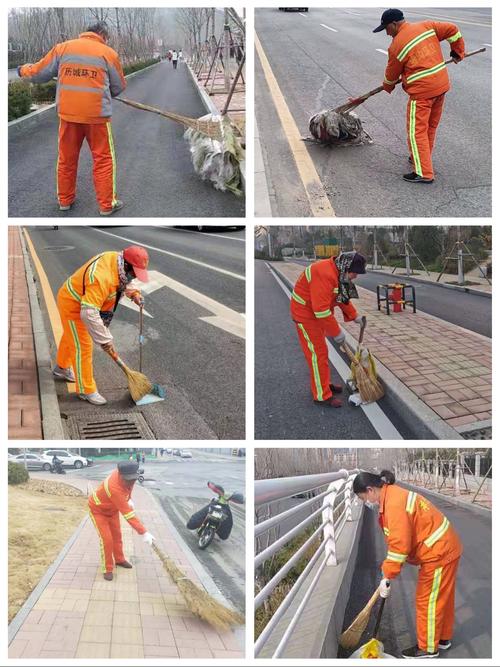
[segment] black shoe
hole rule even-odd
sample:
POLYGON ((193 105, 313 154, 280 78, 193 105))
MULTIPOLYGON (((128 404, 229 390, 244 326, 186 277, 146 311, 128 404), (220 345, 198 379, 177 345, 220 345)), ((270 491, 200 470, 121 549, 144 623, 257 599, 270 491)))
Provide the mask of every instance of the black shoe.
POLYGON ((111 572, 107 572, 103 574, 104 579, 108 581, 112 581, 113 579, 113 573, 111 572))
POLYGON ((428 658, 435 658, 439 657, 439 650, 432 653, 424 651, 417 645, 410 648, 406 649, 402 651, 402 657, 407 659, 428 658))
POLYGON ((434 179, 425 178, 421 176, 420 176, 414 172, 410 172, 412 173, 405 174, 403 175, 403 179, 408 182, 430 184, 434 182, 434 179))
POLYGON ((450 640, 443 639, 439 641, 438 648, 440 650, 446 650, 450 649, 452 644, 450 640))
POLYGON ((133 566, 126 560, 122 562, 116 562, 116 565, 127 569, 131 569, 133 566))
POLYGON ((329 386, 330 386, 330 390, 334 393, 342 393, 343 390, 342 385, 339 385, 331 383, 329 386))

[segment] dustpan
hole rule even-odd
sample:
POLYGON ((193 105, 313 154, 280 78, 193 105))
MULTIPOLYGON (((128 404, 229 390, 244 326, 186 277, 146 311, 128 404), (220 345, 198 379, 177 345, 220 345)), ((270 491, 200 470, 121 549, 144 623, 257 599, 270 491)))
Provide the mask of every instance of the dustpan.
MULTIPOLYGON (((136 405, 141 406, 163 401, 166 396, 166 390, 160 385, 154 382, 152 393, 148 393, 136 402, 136 405)), ((140 305, 140 322, 139 345, 139 371, 142 372, 143 345, 145 338, 143 332, 143 305, 140 305)))

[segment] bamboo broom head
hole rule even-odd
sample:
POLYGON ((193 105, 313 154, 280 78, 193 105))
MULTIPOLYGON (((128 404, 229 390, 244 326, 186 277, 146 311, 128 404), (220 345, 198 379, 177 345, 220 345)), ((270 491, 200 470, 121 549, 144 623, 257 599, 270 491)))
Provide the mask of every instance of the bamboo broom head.
POLYGON ((370 617, 371 611, 379 596, 378 587, 367 604, 361 612, 356 617, 349 627, 342 633, 339 639, 339 644, 345 649, 352 649, 360 642, 361 637, 367 626, 370 617))
POLYGON ((153 541, 153 549, 162 562, 164 568, 178 587, 181 594, 185 601, 188 608, 194 615, 220 630, 227 630, 236 625, 240 625, 244 623, 244 619, 242 615, 237 612, 226 607, 213 598, 204 590, 200 588, 183 573, 171 558, 169 558, 153 541))
POLYGON ((128 381, 128 386, 132 399, 136 402, 143 398, 153 390, 153 385, 147 377, 147 376, 142 373, 133 370, 124 365, 123 369, 126 374, 128 381))
POLYGON ((384 391, 383 387, 376 377, 371 376, 362 365, 359 360, 348 346, 344 344, 342 347, 343 351, 347 354, 351 363, 351 368, 354 380, 363 402, 368 403, 375 402, 384 396, 384 391))

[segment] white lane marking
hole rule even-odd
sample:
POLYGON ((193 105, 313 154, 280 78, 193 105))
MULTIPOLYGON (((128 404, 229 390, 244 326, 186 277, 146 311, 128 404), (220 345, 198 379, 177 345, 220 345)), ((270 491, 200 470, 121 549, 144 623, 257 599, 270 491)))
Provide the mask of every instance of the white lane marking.
POLYGON ((345 10, 345 9, 341 11, 343 11, 348 14, 349 14, 357 16, 362 16, 362 14, 348 10, 345 10))
POLYGON ((481 45, 486 46, 492 48, 492 44, 484 43, 481 45))
POLYGON ((238 274, 232 272, 188 257, 146 244, 145 243, 116 234, 100 229, 92 228, 98 232, 124 240, 135 245, 139 244, 143 247, 186 261, 220 273, 240 280, 245 280, 245 276, 238 274))
POLYGON ((306 18, 308 17, 308 15, 304 13, 300 12, 299 13, 300 15, 306 18))
POLYGON ((388 51, 378 48, 376 49, 375 50, 385 55, 388 55, 388 51))
POLYGON ((197 230, 193 230, 174 228, 166 226, 162 226, 161 228, 169 231, 182 232, 186 233, 206 235, 210 237, 214 237, 221 238, 227 240, 231 240, 245 243, 245 238, 240 238, 226 235, 204 232, 197 230))
POLYGON ((149 294, 165 286, 170 289, 212 313, 212 316, 202 316, 199 319, 241 338, 245 338, 245 326, 246 322, 245 317, 236 311, 168 276, 157 271, 153 270, 149 271, 150 281, 142 285, 142 293, 149 294))
MULTIPOLYGON (((372 425, 379 435, 382 440, 402 440, 403 438, 399 432, 382 410, 377 403, 373 403, 366 405, 360 405, 361 408, 372 425)), ((328 357, 330 362, 336 370, 345 384, 351 375, 349 367, 335 349, 331 343, 327 339, 328 357)), ((288 288, 271 268, 267 262, 266 264, 269 270, 289 299, 291 298, 291 293, 288 288)))
POLYGON ((415 15, 420 16, 424 16, 428 18, 446 19, 449 20, 457 21, 463 24, 492 28, 492 24, 487 24, 475 22, 468 21, 458 17, 452 17, 441 15, 430 15, 426 13, 423 13, 411 11, 405 11, 405 14, 415 15))
POLYGON ((338 32, 339 31, 335 29, 324 24, 320 24, 322 28, 323 26, 324 28, 334 32, 338 32))

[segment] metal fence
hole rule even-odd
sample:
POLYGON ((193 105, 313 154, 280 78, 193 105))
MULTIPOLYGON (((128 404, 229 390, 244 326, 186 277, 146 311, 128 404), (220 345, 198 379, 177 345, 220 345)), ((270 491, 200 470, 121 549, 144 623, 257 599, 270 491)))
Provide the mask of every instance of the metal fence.
POLYGON ((257 656, 299 593, 302 598, 281 637, 272 658, 280 658, 307 604, 324 569, 329 566, 337 566, 337 541, 346 523, 352 520, 352 505, 354 498, 352 487, 353 479, 360 470, 342 470, 337 472, 255 481, 256 524, 254 529, 255 545, 254 569, 256 573, 292 539, 306 535, 306 539, 281 568, 264 584, 255 597, 254 606, 256 612, 273 593, 278 585, 319 539, 319 545, 269 621, 255 643, 255 656, 257 656), (318 562, 319 566, 311 582, 305 585, 309 575, 318 562), (278 506, 286 500, 293 506, 283 510, 278 506), (284 525, 287 532, 280 533, 284 525))

